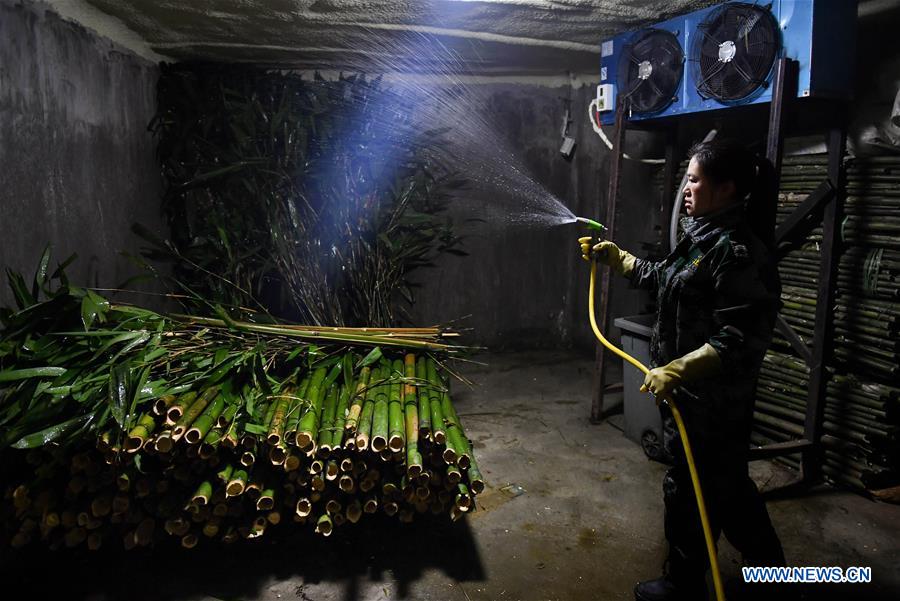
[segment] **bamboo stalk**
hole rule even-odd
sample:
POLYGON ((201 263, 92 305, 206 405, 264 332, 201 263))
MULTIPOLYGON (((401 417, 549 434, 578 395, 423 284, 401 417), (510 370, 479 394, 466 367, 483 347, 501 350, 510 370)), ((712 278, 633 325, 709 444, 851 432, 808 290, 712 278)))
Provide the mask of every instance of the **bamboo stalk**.
POLYGON ((365 392, 368 386, 371 370, 370 366, 362 367, 345 423, 345 428, 351 434, 348 438, 348 443, 353 440, 355 446, 355 441, 356 433, 365 398, 365 392))
POLYGON ((318 449, 321 456, 326 458, 331 453, 334 430, 334 424, 337 408, 339 392, 337 384, 332 384, 326 393, 322 411, 321 426, 318 435, 318 449))
POLYGON ((414 478, 420 474, 422 469, 422 458, 418 448, 419 424, 417 388, 409 382, 416 377, 416 356, 410 353, 405 356, 405 374, 408 382, 404 385, 403 403, 406 431, 406 455, 407 473, 410 478, 414 478))
POLYGON ((212 387, 199 394, 193 403, 186 409, 181 417, 175 424, 172 431, 172 438, 174 442, 178 442, 185 434, 189 428, 204 410, 209 403, 215 399, 218 394, 218 387, 212 387))
POLYGON ((388 419, 389 426, 388 435, 388 447, 392 452, 397 453, 401 452, 406 446, 404 431, 403 396, 405 389, 405 384, 402 384, 400 379, 404 374, 404 362, 396 359, 393 363, 393 371, 392 375, 394 379, 390 385, 389 394, 388 419))
POLYGON ((432 435, 430 395, 426 387, 421 383, 428 382, 427 359, 421 356, 417 358, 416 367, 416 376, 420 383, 417 388, 418 401, 419 431, 421 437, 426 440, 431 439, 432 435))
POLYGON ((190 444, 196 444, 203 440, 225 409, 225 398, 221 395, 217 395, 214 399, 193 422, 185 435, 185 440, 190 444))
POLYGON ((326 391, 321 387, 327 374, 326 368, 320 367, 315 370, 311 380, 309 392, 310 407, 303 415, 298 424, 296 440, 296 444, 301 450, 311 454, 315 452, 315 447, 322 405, 326 391))
POLYGON ((380 370, 381 380, 379 384, 375 387, 375 397, 374 410, 372 419, 371 444, 372 451, 379 453, 387 448, 389 409, 389 398, 391 371, 391 366, 387 365, 380 370))
POLYGON ((139 416, 136 425, 129 431, 125 444, 125 450, 129 453, 134 453, 142 448, 153 432, 156 426, 156 422, 152 415, 144 413, 139 416))
POLYGON ((369 444, 374 414, 377 383, 382 379, 382 373, 380 367, 376 367, 371 372, 368 385, 366 389, 365 398, 357 430, 356 443, 357 450, 363 451, 369 448, 369 444))
POLYGON ((441 445, 446 445, 446 434, 444 428, 444 420, 441 407, 440 398, 440 389, 441 385, 438 377, 435 363, 433 359, 429 358, 426 363, 427 371, 427 379, 429 384, 428 393, 430 408, 432 435, 433 441, 441 445))
POLYGON ((197 397, 197 392, 191 391, 180 396, 170 404, 166 412, 166 425, 173 425, 180 420, 184 413, 195 401, 197 397))

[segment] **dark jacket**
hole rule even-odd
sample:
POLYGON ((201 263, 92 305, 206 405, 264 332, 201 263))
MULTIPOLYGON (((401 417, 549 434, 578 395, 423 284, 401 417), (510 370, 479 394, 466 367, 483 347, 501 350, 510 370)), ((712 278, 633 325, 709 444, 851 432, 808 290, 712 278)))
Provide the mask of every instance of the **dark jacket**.
POLYGON ((719 376, 691 384, 687 387, 697 398, 678 403, 686 422, 691 421, 694 430, 729 432, 735 427, 746 429, 752 419, 753 403, 759 368, 771 340, 775 319, 780 303, 780 283, 774 257, 748 227, 742 204, 708 216, 682 220, 685 236, 667 258, 659 262, 638 259, 630 276, 633 286, 656 291, 658 312, 651 339, 651 358, 654 366, 661 366, 709 342, 716 350, 722 361, 723 370, 719 376))

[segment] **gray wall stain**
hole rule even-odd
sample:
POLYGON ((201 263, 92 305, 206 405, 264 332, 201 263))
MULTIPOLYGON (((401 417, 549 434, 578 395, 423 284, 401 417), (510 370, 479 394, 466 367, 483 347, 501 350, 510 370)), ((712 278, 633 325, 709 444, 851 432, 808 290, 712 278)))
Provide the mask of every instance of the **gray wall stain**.
MULTIPOLYGON (((132 222, 141 222, 160 232, 163 224, 159 209, 160 187, 154 140, 146 128, 155 110, 156 66, 117 47, 80 26, 64 20, 40 4, 0 1, 0 268, 21 271, 29 280, 45 245, 51 242, 57 262, 76 251, 80 259, 69 269, 72 282, 107 287, 117 285, 135 272, 119 251, 137 252, 138 239, 128 230, 132 222)), ((13 304, 4 276, 0 291, 0 305, 13 304)))

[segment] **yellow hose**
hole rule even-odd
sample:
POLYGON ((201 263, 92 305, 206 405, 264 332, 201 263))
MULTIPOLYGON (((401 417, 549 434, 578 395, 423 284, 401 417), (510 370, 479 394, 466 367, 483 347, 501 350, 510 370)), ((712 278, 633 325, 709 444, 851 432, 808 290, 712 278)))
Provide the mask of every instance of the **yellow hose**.
MULTIPOLYGON (((709 557, 717 601, 725 601, 725 597, 717 557, 717 553, 710 527, 704 499, 698 475, 689 441, 680 412, 672 400, 667 402, 675 420, 682 442, 696 498, 709 557)), ((589 318, 594 333, 598 339, 605 347, 624 360, 629 362, 646 375, 650 370, 636 359, 618 348, 605 338, 596 323, 594 305, 597 263, 595 259, 591 265, 589 296, 589 318)))

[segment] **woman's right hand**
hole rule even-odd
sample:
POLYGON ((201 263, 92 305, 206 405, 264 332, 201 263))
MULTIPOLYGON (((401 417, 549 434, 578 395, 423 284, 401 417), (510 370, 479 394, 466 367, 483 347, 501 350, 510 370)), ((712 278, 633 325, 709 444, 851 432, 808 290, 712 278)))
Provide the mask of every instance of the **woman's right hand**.
POLYGON ((622 250, 613 242, 606 240, 598 240, 596 243, 591 236, 579 238, 579 242, 582 254, 582 258, 588 261, 595 260, 612 268, 622 275, 628 275, 631 271, 634 265, 635 257, 626 251, 622 250))

